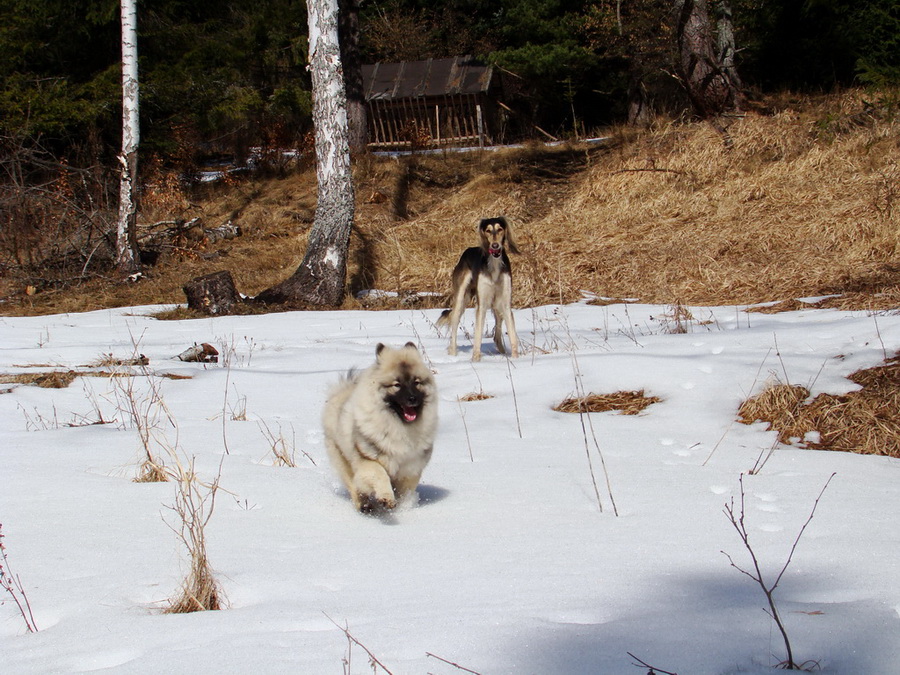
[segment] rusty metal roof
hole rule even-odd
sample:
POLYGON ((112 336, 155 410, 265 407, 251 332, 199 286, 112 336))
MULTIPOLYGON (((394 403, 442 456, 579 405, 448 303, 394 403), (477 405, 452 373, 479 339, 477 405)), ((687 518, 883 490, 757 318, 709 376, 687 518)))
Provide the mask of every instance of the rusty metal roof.
POLYGON ((479 62, 468 56, 458 56, 453 58, 394 63, 380 63, 362 66, 365 95, 366 100, 390 100, 464 94, 475 94, 487 92, 490 86, 494 67, 479 62))

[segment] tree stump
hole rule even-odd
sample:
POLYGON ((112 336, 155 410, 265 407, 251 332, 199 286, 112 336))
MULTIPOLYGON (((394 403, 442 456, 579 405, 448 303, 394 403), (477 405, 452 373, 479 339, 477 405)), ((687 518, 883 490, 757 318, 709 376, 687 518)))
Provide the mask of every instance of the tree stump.
POLYGON ((187 298, 188 308, 212 315, 230 314, 234 305, 241 301, 230 272, 225 270, 195 278, 183 286, 183 290, 187 298))

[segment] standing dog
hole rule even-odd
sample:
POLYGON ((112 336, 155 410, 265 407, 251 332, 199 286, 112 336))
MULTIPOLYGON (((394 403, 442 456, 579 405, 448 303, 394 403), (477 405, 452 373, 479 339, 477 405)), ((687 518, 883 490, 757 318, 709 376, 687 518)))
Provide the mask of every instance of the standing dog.
POLYGON ((511 235, 509 224, 504 217, 481 219, 479 226, 481 246, 467 248, 461 256, 452 274, 452 307, 443 312, 437 323, 439 327, 450 325, 450 342, 448 350, 449 355, 456 355, 458 325, 462 314, 473 297, 476 303, 476 312, 472 359, 478 362, 481 358, 481 340, 483 336, 486 311, 491 308, 495 321, 493 336, 494 342, 500 352, 506 354, 501 331, 502 322, 506 322, 512 357, 518 357, 518 342, 514 319, 511 309, 511 268, 508 253, 519 253, 511 235))
POLYGON ((322 414, 326 447, 332 464, 349 492, 355 507, 364 513, 395 508, 397 500, 414 493, 424 469, 431 457, 437 422, 437 393, 432 374, 425 365, 414 343, 408 342, 403 348, 395 349, 378 344, 375 364, 360 373, 350 372, 331 392, 322 414))

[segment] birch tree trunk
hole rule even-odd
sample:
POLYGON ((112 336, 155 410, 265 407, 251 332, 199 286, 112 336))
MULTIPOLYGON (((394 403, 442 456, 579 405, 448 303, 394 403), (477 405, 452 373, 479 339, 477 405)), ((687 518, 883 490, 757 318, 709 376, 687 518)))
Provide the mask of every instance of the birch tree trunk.
POLYGON ((347 254, 355 207, 348 141, 348 121, 338 33, 338 0, 307 0, 309 31, 309 68, 312 80, 317 182, 317 205, 304 259, 291 277, 256 296, 256 300, 264 303, 307 304, 338 306, 344 299, 347 254))
POLYGON ((137 172, 137 149, 139 142, 139 98, 137 44, 137 23, 136 0, 121 0, 122 83, 122 151, 118 158, 120 165, 120 186, 119 205, 116 236, 116 268, 123 273, 130 273, 139 268, 139 257, 136 234, 136 207, 134 196, 137 172))

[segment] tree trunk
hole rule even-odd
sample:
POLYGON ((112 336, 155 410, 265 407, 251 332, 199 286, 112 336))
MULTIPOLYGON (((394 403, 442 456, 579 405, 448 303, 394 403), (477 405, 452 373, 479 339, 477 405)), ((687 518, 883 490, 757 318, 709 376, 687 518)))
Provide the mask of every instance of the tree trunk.
POLYGON ((705 118, 736 109, 739 92, 726 75, 715 52, 711 27, 706 0, 676 0, 676 37, 678 53, 678 70, 695 112, 705 118))
POLYGON ((120 273, 131 274, 140 267, 136 233, 136 205, 134 199, 134 190, 137 173, 137 149, 139 142, 139 101, 136 17, 136 0, 121 0, 122 82, 122 151, 119 157, 120 169, 120 187, 119 206, 116 237, 116 265, 120 273))
POLYGON ((736 45, 734 33, 731 4, 730 0, 719 0, 714 3, 713 9, 716 20, 716 39, 717 55, 722 71, 735 93, 735 108, 739 110, 744 108, 746 103, 743 93, 743 85, 735 63, 736 45))
POLYGON ((340 24, 339 29, 342 61, 346 92, 349 130, 349 145, 352 155, 366 152, 368 143, 367 116, 361 58, 359 48, 359 8, 360 0, 339 0, 340 24))
POLYGON ((189 308, 210 315, 222 315, 231 313, 233 307, 241 301, 230 272, 225 270, 195 278, 183 286, 183 290, 186 296, 189 308))
POLYGON ((344 299, 347 253, 355 207, 348 141, 348 120, 338 38, 338 13, 337 0, 307 0, 309 28, 309 67, 312 82, 318 190, 316 212, 304 259, 292 276, 279 284, 260 293, 255 300, 266 303, 295 304, 340 305, 344 299))

